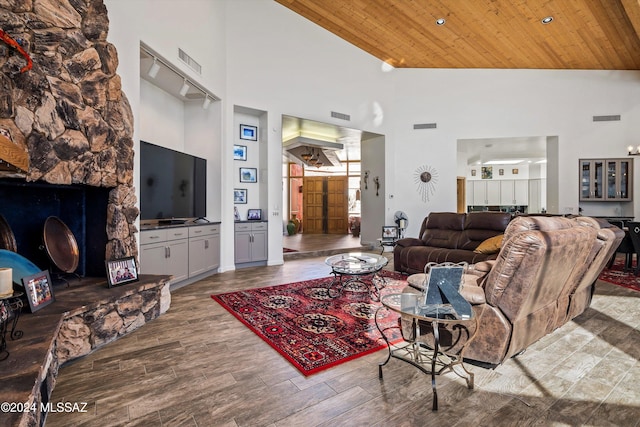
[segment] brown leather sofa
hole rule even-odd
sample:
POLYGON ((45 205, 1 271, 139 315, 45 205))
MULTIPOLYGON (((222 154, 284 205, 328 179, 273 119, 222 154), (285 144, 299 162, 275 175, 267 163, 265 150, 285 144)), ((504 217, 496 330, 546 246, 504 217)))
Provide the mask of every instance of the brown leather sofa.
POLYGON ((466 262, 470 264, 485 260, 496 258, 497 253, 480 253, 474 252, 482 242, 489 238, 503 234, 512 217, 510 213, 498 212, 475 212, 467 213, 435 212, 430 214, 423 220, 419 234, 420 238, 406 238, 398 240, 394 249, 394 270, 410 274, 422 273, 426 264, 430 262, 440 263, 445 262, 466 262))
MULTIPOLYGON (((478 320, 477 329, 462 332, 445 326, 439 335, 449 338, 459 349, 468 336, 476 332, 475 336, 465 349, 463 358, 489 365, 496 365, 523 351, 530 345, 582 313, 588 308, 597 278, 609 259, 624 236, 624 232, 606 222, 587 217, 568 218, 558 217, 515 217, 505 231, 503 245, 496 260, 480 263, 488 266, 488 273, 465 281, 461 293, 471 303, 478 320)), ((423 334, 419 339, 431 344, 430 324, 425 324, 420 327, 423 334)), ((408 334, 406 322, 402 321, 403 333, 408 334)))

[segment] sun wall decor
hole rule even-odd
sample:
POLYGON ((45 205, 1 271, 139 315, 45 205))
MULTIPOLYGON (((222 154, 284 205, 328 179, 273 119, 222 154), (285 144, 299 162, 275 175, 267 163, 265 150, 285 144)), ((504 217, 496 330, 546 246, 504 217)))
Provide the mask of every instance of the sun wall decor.
POLYGON ((429 201, 431 196, 435 193, 435 185, 438 180, 438 175, 437 171, 433 168, 427 165, 424 165, 417 168, 414 174, 414 180, 417 185, 417 190, 421 195, 422 199, 425 203, 429 201))

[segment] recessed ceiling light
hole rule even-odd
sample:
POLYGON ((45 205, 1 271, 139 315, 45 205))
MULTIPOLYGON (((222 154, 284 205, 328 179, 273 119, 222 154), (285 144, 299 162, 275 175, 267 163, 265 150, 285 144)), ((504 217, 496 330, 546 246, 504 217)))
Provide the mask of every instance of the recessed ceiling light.
POLYGON ((440 26, 444 25, 446 22, 444 18, 440 18, 436 20, 436 24, 440 26))
POLYGON ((546 24, 548 24, 552 22, 554 18, 551 16, 550 16, 543 18, 541 21, 541 23, 546 24))

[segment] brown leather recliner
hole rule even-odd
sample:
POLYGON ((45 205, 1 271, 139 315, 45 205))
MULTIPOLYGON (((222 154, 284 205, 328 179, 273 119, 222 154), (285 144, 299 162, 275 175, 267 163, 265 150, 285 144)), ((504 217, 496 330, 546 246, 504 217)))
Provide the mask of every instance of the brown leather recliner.
MULTIPOLYGON (((477 334, 465 349, 464 358, 492 365, 496 365, 526 349, 530 345, 566 322, 571 317, 586 309, 583 292, 588 288, 586 284, 597 271, 589 268, 596 259, 601 271, 600 261, 609 249, 598 236, 604 232, 591 225, 560 217, 518 217, 511 222, 506 231, 503 245, 488 274, 474 286, 465 281, 463 295, 473 301, 473 308, 478 320, 477 334)), ((425 335, 419 339, 429 342, 432 337, 425 335)))

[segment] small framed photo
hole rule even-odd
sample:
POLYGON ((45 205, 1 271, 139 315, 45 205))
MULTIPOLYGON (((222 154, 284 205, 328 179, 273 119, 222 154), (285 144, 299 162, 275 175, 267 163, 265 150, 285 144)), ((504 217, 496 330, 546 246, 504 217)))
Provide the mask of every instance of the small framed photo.
POLYGON ((27 276, 22 278, 22 282, 25 290, 30 308, 32 313, 50 304, 55 301, 53 293, 53 285, 50 276, 49 271, 45 270, 33 275, 27 276))
POLYGON ((248 209, 247 218, 247 220, 261 220, 261 209, 248 209))
POLYGON ((504 175, 504 169, 500 168, 502 169, 499 169, 499 175, 502 176, 504 175))
POLYGON ((237 204, 246 204, 247 202, 247 189, 234 189, 234 203, 237 204))
POLYGON ((471 169, 471 176, 476 176, 476 171, 475 169, 471 169))
POLYGON ((492 166, 483 166, 481 169, 481 175, 482 179, 492 179, 493 177, 493 175, 492 166))
POLYGON ((382 241, 385 242, 393 242, 397 240, 398 238, 398 227, 396 226, 382 226, 382 241))
POLYGON ((247 159, 247 146, 239 145, 234 145, 233 148, 233 159, 236 160, 246 161, 247 159))
POLYGON ((518 168, 513 168, 512 170, 512 174, 518 174, 519 171, 518 168))
POLYGON ((240 182, 252 183, 256 183, 257 181, 257 168, 240 168, 240 182))
POLYGON ((246 140, 257 141, 257 127, 248 125, 241 124, 240 127, 240 139, 246 140))
POLYGON ((128 283, 134 282, 138 280, 138 272, 134 256, 119 259, 105 261, 106 266, 108 282, 110 288, 128 283))

